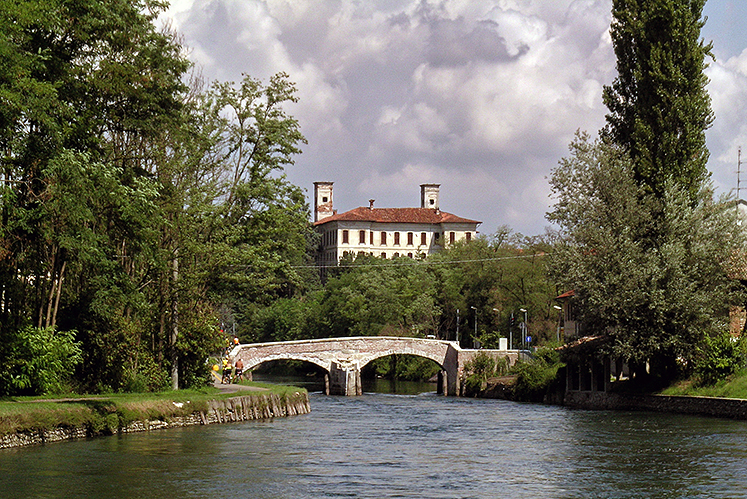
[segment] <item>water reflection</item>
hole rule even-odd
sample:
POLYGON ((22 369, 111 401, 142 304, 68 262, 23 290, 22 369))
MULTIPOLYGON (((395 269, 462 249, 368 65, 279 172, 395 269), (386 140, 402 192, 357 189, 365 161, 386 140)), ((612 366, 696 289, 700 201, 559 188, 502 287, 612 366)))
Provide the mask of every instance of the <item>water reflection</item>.
POLYGON ((0 452, 0 489, 3 497, 145 497, 173 499, 177 497, 296 498, 342 497, 475 498, 566 498, 613 497, 620 498, 743 497, 747 484, 744 469, 747 451, 744 447, 745 422, 643 413, 569 411, 561 408, 495 401, 438 397, 429 392, 416 395, 367 394, 352 398, 312 395, 312 414, 287 419, 197 427, 49 445, 42 447, 0 452))

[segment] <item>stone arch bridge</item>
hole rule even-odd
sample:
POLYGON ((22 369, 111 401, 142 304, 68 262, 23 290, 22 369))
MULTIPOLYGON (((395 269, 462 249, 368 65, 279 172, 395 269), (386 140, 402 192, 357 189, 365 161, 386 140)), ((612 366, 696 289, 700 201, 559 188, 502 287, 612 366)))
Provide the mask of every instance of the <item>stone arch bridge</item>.
POLYGON ((244 364, 244 369, 248 371, 263 363, 276 360, 298 360, 312 363, 320 367, 326 372, 325 380, 326 394, 353 396, 362 394, 360 373, 362 368, 375 359, 396 354, 406 354, 427 358, 436 362, 442 369, 439 374, 438 394, 457 396, 461 394, 461 382, 464 372, 464 365, 479 352, 484 352, 496 358, 508 358, 509 364, 514 364, 521 352, 514 350, 471 350, 463 349, 455 342, 430 339, 393 337, 347 337, 238 345, 229 354, 234 363, 240 358, 244 364))

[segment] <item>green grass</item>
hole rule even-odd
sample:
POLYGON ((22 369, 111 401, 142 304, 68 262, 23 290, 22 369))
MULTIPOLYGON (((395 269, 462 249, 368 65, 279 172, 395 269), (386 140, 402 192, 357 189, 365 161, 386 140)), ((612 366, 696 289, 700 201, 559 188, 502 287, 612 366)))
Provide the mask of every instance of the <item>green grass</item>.
POLYGON ((209 401, 240 396, 250 396, 258 394, 275 394, 281 397, 298 392, 305 392, 303 388, 247 382, 243 385, 260 387, 263 391, 241 391, 226 393, 212 387, 197 389, 148 393, 131 393, 96 395, 80 395, 74 394, 38 397, 17 397, 0 399, 0 436, 22 431, 46 430, 58 427, 89 427, 98 432, 113 433, 120 427, 135 421, 152 420, 166 420, 170 418, 189 415, 196 411, 207 411, 209 401))
POLYGON ((690 380, 683 381, 666 389, 661 392, 662 395, 683 396, 700 396, 709 397, 732 398, 747 399, 747 368, 731 376, 725 380, 722 380, 711 386, 697 386, 690 380))

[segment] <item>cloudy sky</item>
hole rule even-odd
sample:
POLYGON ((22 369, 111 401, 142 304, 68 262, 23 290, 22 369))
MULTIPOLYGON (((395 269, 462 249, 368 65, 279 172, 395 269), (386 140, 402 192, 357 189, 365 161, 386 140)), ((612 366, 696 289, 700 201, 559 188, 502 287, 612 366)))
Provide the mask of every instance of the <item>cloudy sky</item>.
MULTIPOLYGON (((172 0, 172 7, 164 17, 181 34, 191 57, 208 80, 239 81, 243 72, 264 81, 279 71, 288 73, 299 89, 300 102, 287 110, 298 119, 309 143, 286 173, 291 181, 312 193, 314 181, 333 181, 335 206, 341 212, 376 201, 376 207, 419 207, 419 184, 441 183, 441 210, 482 221, 481 233, 492 234, 502 224, 526 235, 541 234, 548 225, 544 217, 551 204, 547 179, 578 128, 594 134, 605 123, 601 92, 615 77, 615 60, 608 31, 611 18, 611 0, 172 0)), ((709 17, 702 37, 713 41, 715 58, 707 72, 716 121, 708 134, 712 177, 719 192, 729 192, 737 186, 737 148, 743 145, 747 154, 747 3, 743 0, 708 0, 704 13, 709 17)), ((747 197, 747 174, 743 174, 742 197, 747 197)))

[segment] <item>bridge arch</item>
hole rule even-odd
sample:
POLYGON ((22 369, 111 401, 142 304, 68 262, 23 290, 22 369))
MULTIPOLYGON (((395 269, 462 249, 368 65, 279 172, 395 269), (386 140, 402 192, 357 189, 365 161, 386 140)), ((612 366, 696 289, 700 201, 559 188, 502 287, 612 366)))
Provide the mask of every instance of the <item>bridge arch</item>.
POLYGON ((295 360, 313 363, 326 371, 328 382, 328 394, 354 395, 362 393, 360 378, 361 368, 378 358, 394 355, 412 355, 429 359, 437 363, 442 368, 443 393, 456 396, 459 392, 459 382, 461 367, 458 353, 460 349, 456 343, 440 340, 393 337, 351 337, 254 344, 244 344, 236 346, 229 355, 235 360, 241 358, 246 369, 251 369, 263 363, 275 360, 295 360))
POLYGON ((229 356, 234 360, 241 358, 247 370, 265 362, 276 360, 296 360, 313 363, 323 369, 327 374, 329 385, 328 393, 343 395, 356 395, 362 392, 360 381, 360 369, 375 359, 391 355, 401 354, 412 355, 427 358, 437 363, 442 369, 441 373, 444 380, 442 385, 444 394, 459 395, 460 385, 465 363, 481 352, 487 353, 495 358, 504 356, 512 365, 522 353, 515 350, 464 350, 455 342, 417 338, 387 337, 348 337, 254 344, 243 344, 235 347, 229 356))

